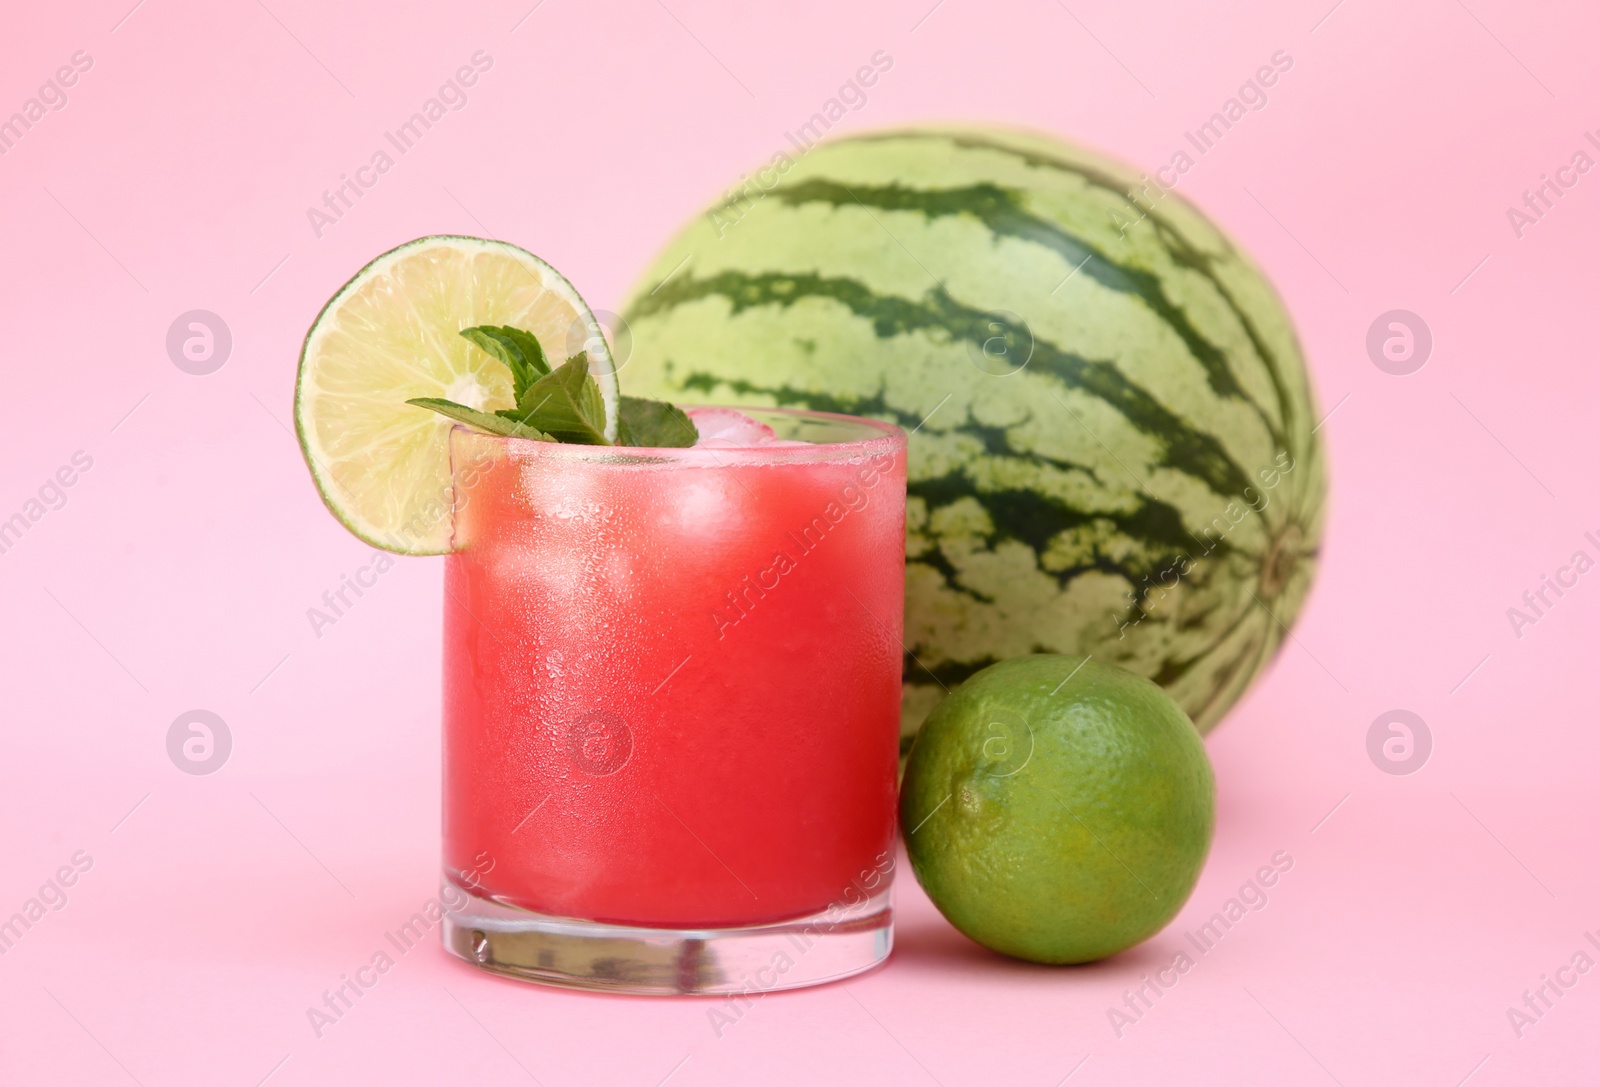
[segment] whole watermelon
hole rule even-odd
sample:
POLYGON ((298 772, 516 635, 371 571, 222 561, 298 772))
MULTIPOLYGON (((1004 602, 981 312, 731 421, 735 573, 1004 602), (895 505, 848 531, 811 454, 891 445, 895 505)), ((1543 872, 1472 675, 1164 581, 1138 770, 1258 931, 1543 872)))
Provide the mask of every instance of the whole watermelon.
POLYGON ((629 393, 692 402, 795 406, 889 419, 910 432, 902 749, 945 689, 1000 659, 1039 651, 1079 654, 1122 665, 1163 685, 1204 732, 1216 724, 1273 656, 1305 600, 1314 572, 1326 490, 1317 414, 1298 342, 1283 306, 1254 263, 1193 206, 1121 164, 1042 134, 941 127, 852 136, 771 160, 682 230, 638 283, 624 314, 634 342, 622 376, 629 393))

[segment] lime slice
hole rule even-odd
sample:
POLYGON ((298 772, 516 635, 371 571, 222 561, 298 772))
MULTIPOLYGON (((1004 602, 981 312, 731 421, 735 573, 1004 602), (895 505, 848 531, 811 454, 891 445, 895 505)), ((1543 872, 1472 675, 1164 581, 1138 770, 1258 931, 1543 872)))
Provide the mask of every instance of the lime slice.
POLYGON ((537 335, 553 366, 582 351, 599 385, 605 405, 605 437, 616 440, 620 397, 613 359, 598 322, 572 285, 542 259, 508 243, 461 236, 432 236, 415 240, 379 256, 354 276, 325 306, 307 333, 300 360, 295 403, 296 428, 311 474, 327 506, 356 536, 380 548, 406 554, 441 554, 450 551, 452 531, 448 419, 405 402, 412 397, 442 397, 487 412, 514 406, 508 368, 457 334, 476 325, 509 325, 537 335))

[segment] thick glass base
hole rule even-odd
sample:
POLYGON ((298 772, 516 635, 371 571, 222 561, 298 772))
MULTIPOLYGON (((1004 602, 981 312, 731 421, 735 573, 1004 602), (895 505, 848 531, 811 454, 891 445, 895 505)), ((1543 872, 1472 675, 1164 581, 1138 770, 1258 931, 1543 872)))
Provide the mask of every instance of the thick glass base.
POLYGON ((589 990, 661 995, 761 993, 827 983, 861 973, 884 961, 892 949, 893 929, 888 888, 852 906, 837 906, 803 918, 745 928, 667 929, 625 926, 548 916, 513 908, 463 892, 457 883, 447 887, 453 898, 467 897, 466 904, 445 911, 442 928, 444 948, 458 957, 492 972, 543 984, 589 990))

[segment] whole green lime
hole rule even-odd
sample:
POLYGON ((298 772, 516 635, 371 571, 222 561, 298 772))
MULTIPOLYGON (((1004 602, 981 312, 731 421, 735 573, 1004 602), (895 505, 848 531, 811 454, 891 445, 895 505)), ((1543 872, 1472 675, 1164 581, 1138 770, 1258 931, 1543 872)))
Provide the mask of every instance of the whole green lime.
POLYGON ((914 873, 938 909, 957 929, 986 947, 1017 958, 1046 963, 1084 963, 1113 955, 1153 935, 1174 917, 1191 893, 1209 849, 1214 823, 1216 785, 1200 735, 1182 709, 1153 682, 1117 667, 1075 656, 1035 655, 1006 660, 977 672, 934 709, 912 747, 900 798, 902 827, 914 873))

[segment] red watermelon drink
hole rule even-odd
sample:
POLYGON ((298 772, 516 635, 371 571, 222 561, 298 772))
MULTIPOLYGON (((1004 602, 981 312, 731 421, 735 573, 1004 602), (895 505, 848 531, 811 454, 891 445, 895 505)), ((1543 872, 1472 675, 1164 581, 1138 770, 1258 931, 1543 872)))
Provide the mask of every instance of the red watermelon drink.
POLYGON ((852 974, 882 961, 892 943, 888 891, 893 863, 901 674, 906 436, 894 427, 853 417, 773 410, 691 409, 701 438, 687 449, 626 448, 521 440, 458 427, 450 434, 455 512, 444 604, 444 862, 446 877, 469 903, 445 916, 447 947, 490 969, 559 984, 640 992, 721 992, 794 987, 852 974))

